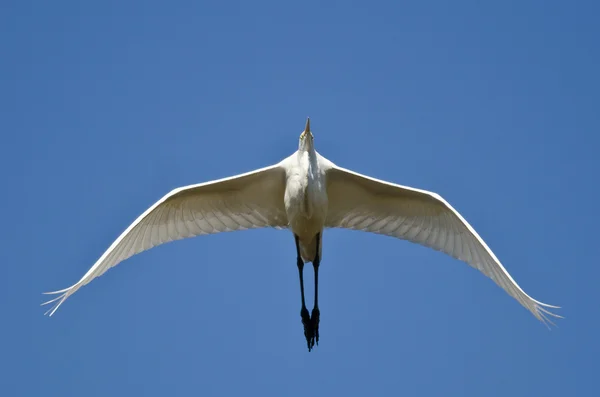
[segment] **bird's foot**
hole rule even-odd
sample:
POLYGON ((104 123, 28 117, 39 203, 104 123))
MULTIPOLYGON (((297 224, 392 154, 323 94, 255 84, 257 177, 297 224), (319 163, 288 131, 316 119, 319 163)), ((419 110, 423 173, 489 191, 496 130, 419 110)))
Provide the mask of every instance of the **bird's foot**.
POLYGON ((315 306, 312 311, 311 317, 311 321, 313 332, 313 346, 316 341, 316 345, 318 345, 319 339, 319 328, 320 316, 320 312, 319 308, 315 306))
POLYGON ((304 334, 307 342, 307 346, 309 351, 309 353, 314 345, 314 336, 313 325, 307 309, 304 306, 301 310, 302 323, 304 327, 304 334))

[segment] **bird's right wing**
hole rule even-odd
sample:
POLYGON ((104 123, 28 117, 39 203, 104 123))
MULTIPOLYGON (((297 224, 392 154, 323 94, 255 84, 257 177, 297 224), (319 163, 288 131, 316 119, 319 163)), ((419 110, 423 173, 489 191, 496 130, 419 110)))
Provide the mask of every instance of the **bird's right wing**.
POLYGON ((141 215, 122 233, 78 282, 70 287, 62 290, 46 293, 61 295, 43 304, 55 303, 46 313, 53 314, 64 301, 81 287, 127 258, 158 245, 172 241, 205 234, 265 227, 287 227, 288 223, 284 206, 285 170, 280 163, 271 166, 236 176, 175 189, 161 199, 141 215))
POLYGON ((558 316, 544 308, 558 308, 537 301, 526 294, 513 279, 483 240, 472 227, 450 204, 437 194, 375 179, 333 165, 327 172, 327 190, 329 205, 326 226, 352 229, 382 234, 406 240, 438 250, 467 263, 489 277, 533 314, 537 319, 548 321, 546 315, 558 316))

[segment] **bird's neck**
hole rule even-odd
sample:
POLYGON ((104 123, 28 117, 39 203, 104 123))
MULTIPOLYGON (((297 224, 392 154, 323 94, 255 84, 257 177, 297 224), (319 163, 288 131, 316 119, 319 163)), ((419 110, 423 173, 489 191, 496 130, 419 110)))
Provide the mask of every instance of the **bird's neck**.
POLYGON ((310 147, 305 150, 299 149, 298 153, 300 161, 303 167, 308 171, 318 166, 317 155, 316 150, 315 152, 314 147, 310 147))
POLYGON ((316 159, 317 155, 313 145, 309 144, 305 144, 307 145, 301 146, 299 147, 298 152, 301 156, 306 156, 310 159, 316 159))
POLYGON ((310 139, 309 140, 308 138, 301 141, 298 150, 300 153, 305 152, 309 153, 313 155, 315 154, 314 142, 310 139))

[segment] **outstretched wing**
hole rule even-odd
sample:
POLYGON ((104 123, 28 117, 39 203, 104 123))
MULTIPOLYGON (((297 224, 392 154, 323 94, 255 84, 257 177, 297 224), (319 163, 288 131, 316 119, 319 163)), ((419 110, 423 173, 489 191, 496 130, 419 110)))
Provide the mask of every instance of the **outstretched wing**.
POLYGON ((43 304, 55 303, 46 313, 52 315, 65 300, 80 288, 122 261, 138 253, 171 241, 205 234, 265 227, 287 227, 288 222, 283 199, 285 187, 285 169, 279 164, 231 177, 176 189, 166 195, 142 214, 122 233, 78 282, 70 287, 63 290, 45 293, 61 295, 43 304))
POLYGON ((541 320, 550 322, 545 315, 559 316, 550 312, 546 308, 559 308, 536 301, 525 293, 513 279, 483 240, 461 215, 447 202, 435 193, 394 184, 365 176, 333 165, 327 172, 327 189, 329 204, 326 226, 351 229, 387 235, 417 243, 445 253, 466 263, 482 272, 541 320))

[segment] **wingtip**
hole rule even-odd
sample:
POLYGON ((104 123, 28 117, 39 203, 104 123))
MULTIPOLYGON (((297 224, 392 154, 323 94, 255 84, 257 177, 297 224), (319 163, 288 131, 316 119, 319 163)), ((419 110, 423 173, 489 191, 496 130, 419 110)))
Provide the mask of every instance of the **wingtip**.
POLYGON ((548 304, 532 299, 536 304, 536 305, 540 306, 545 307, 556 309, 561 309, 561 307, 560 306, 556 306, 548 304))
POLYGON ((75 292, 76 292, 80 285, 76 284, 72 286, 58 291, 47 292, 41 293, 44 295, 52 295, 61 294, 48 301, 42 303, 41 306, 50 304, 54 304, 43 314, 51 317, 67 298, 75 292))
POLYGON ((550 319, 549 316, 556 318, 564 319, 564 316, 559 315, 548 310, 543 307, 557 308, 557 309, 561 307, 544 304, 538 303, 535 308, 535 312, 534 313, 535 317, 539 319, 543 323, 547 326, 547 328, 551 330, 550 324, 551 325, 558 328, 557 324, 550 319))
POLYGON ((66 292, 74 287, 74 286, 74 285, 61 290, 49 292, 44 292, 41 294, 45 295, 48 295, 61 294, 66 292))
POLYGON ((51 300, 42 304, 43 305, 54 303, 44 314, 44 315, 48 315, 50 318, 62 304, 67 299, 69 295, 68 292, 67 292, 51 300))
POLYGON ((64 295, 59 295, 59 296, 52 299, 48 301, 41 303, 40 306, 44 306, 56 301, 62 298, 63 296, 64 295))

